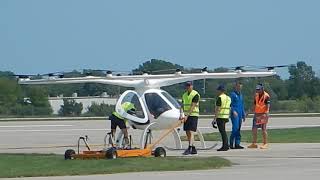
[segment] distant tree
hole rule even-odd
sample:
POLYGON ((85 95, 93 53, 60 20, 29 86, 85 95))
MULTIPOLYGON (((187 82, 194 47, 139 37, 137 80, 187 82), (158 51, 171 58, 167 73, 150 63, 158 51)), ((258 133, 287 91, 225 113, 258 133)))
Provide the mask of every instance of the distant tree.
POLYGON ((310 96, 314 99, 316 97, 320 96, 320 90, 319 92, 320 86, 320 78, 316 77, 311 81, 311 83, 310 96))
POLYGON ((313 97, 312 88, 312 82, 316 83, 315 73, 312 69, 312 66, 308 66, 305 62, 301 61, 300 61, 295 65, 289 66, 289 70, 290 76, 288 81, 289 97, 294 99, 296 98, 300 98, 303 96, 313 97))
POLYGON ((178 69, 183 70, 183 66, 181 66, 177 64, 173 64, 173 63, 162 60, 156 59, 151 59, 151 60, 146 62, 141 65, 139 65, 139 68, 133 70, 133 73, 136 74, 140 74, 145 71, 150 72, 154 74, 162 74, 174 71, 176 69, 178 69))
POLYGON ((75 100, 71 99, 63 99, 64 104, 60 106, 62 107, 60 108, 59 112, 59 115, 66 116, 80 116, 81 114, 81 112, 83 108, 83 104, 81 103, 77 103, 75 100))
POLYGON ((45 88, 44 88, 40 86, 28 86, 23 88, 24 92, 24 96, 30 98, 30 100, 34 106, 50 106, 48 100, 48 94, 45 88))
POLYGON ((32 115, 49 115, 53 112, 48 101, 48 95, 44 88, 38 87, 20 86, 17 81, 13 79, 5 77, 0 77, 0 114, 5 115, 15 115, 19 116, 32 115))
POLYGON ((220 67, 215 69, 214 68, 214 72, 228 72, 229 70, 229 69, 224 67, 220 67))
POLYGON ((70 72, 66 72, 62 73, 64 74, 64 77, 69 78, 76 77, 80 77, 84 76, 83 72, 77 71, 78 70, 74 70, 70 72))
MULTIPOLYGON (((42 86, 28 86, 23 88, 24 93, 23 91, 24 97, 30 98, 29 99, 30 102, 29 102, 33 109, 32 115, 50 115, 52 114, 52 110, 48 100, 48 93, 44 87, 42 86)), ((25 100, 22 104, 26 104, 25 100)))
POLYGON ((14 79, 14 73, 10 71, 0 71, 0 77, 5 77, 9 79, 14 79))
POLYGON ((17 82, 4 77, 0 78, 0 105, 5 105, 10 106, 16 103, 21 94, 21 89, 17 82))
POLYGON ((108 116, 114 111, 115 107, 114 105, 110 105, 102 103, 103 104, 92 103, 92 104, 88 109, 88 113, 87 111, 86 115, 91 116, 108 116))

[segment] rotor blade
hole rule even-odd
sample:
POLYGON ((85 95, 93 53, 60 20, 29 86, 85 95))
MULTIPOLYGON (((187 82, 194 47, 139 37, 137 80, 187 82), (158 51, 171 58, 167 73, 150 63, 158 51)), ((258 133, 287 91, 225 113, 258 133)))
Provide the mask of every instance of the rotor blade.
POLYGON ((261 66, 260 69, 261 69, 274 70, 272 69, 278 68, 289 67, 293 65, 291 64, 287 64, 289 65, 281 65, 267 66, 261 66))
POLYGON ((239 71, 234 72, 204 73, 192 73, 182 74, 181 72, 177 72, 173 74, 150 75, 148 74, 138 75, 116 76, 104 76, 106 77, 91 76, 71 78, 60 78, 55 76, 45 79, 38 79, 34 80, 26 79, 20 79, 18 84, 60 84, 83 83, 95 83, 117 85, 126 87, 143 88, 158 88, 163 86, 167 86, 188 81, 203 79, 228 79, 232 78, 253 77, 263 77, 275 75, 277 73, 274 71, 249 71, 245 72, 239 71))
POLYGON ((154 80, 150 79, 149 81, 150 85, 152 83, 155 85, 163 86, 167 86, 171 85, 188 81, 192 81, 202 79, 232 79, 250 77, 264 77, 276 75, 276 72, 272 71, 257 71, 247 72, 243 72, 239 71, 241 72, 234 72, 214 73, 200 73, 182 74, 178 76, 180 77, 173 78, 155 79, 154 80))
POLYGON ((133 81, 134 80, 118 79, 104 77, 100 77, 88 76, 87 77, 67 78, 59 78, 41 79, 32 80, 28 79, 19 79, 18 83, 20 84, 31 85, 35 85, 54 84, 67 84, 86 83, 95 83, 104 84, 117 85, 127 87, 136 87, 144 82, 143 81, 142 79, 133 81))

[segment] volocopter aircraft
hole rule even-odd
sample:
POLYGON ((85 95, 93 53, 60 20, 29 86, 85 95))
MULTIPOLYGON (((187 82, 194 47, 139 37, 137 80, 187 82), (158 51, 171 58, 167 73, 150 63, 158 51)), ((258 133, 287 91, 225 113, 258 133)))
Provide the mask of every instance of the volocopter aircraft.
MULTIPOLYGON (((108 70, 105 77, 91 76, 81 77, 65 78, 60 74, 48 74, 44 79, 32 79, 28 76, 19 76, 19 84, 32 85, 57 84, 90 83, 108 84, 134 88, 134 90, 127 90, 120 96, 116 104, 116 110, 122 117, 126 118, 131 126, 135 129, 139 129, 143 130, 140 140, 140 148, 145 147, 146 137, 149 130, 161 130, 169 128, 179 120, 180 114, 180 104, 167 92, 161 89, 161 87, 167 86, 188 81, 192 81, 202 79, 230 79, 252 77, 263 77, 275 75, 274 67, 283 67, 281 66, 274 66, 270 67, 265 67, 267 70, 243 71, 241 67, 237 67, 234 71, 230 72, 214 73, 208 72, 206 68, 202 69, 202 73, 183 73, 178 69, 172 74, 165 74, 155 75, 144 73, 141 75, 134 75, 114 76, 111 71, 108 70), (136 109, 134 114, 125 111, 121 105, 126 102, 133 103, 136 109)), ((181 138, 176 128, 172 133, 174 139, 175 145, 177 149, 182 149, 181 138)), ((203 139, 201 132, 198 129, 198 133, 201 142, 202 148, 207 148, 203 139)))

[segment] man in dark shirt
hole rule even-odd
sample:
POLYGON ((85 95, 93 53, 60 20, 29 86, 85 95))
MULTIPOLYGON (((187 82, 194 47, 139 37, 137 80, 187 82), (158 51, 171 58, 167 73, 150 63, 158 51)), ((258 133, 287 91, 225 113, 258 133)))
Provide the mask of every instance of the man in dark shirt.
POLYGON ((229 121, 230 114, 230 110, 231 98, 225 94, 225 89, 224 85, 219 85, 217 89, 218 93, 218 97, 217 97, 215 109, 215 120, 218 126, 219 131, 221 135, 222 141, 222 147, 216 151, 226 151, 229 149, 228 140, 227 134, 225 128, 226 123, 229 121))
POLYGON ((187 82, 185 86, 186 87, 186 91, 183 95, 182 97, 183 109, 181 109, 181 113, 180 118, 184 123, 183 129, 187 132, 186 133, 188 139, 189 145, 188 147, 183 154, 186 155, 193 154, 197 154, 196 148, 195 147, 193 143, 194 139, 193 131, 194 132, 198 131, 197 130, 198 119, 199 113, 199 104, 200 96, 198 92, 194 90, 193 89, 192 82, 187 82))

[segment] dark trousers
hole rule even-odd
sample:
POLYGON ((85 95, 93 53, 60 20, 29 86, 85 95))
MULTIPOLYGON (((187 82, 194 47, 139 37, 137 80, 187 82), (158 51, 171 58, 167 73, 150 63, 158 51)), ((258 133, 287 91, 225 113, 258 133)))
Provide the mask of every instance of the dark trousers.
POLYGON ((222 147, 226 148, 229 147, 228 144, 228 138, 225 128, 225 124, 229 121, 228 119, 218 118, 216 119, 218 128, 222 138, 222 143, 223 143, 222 147))

